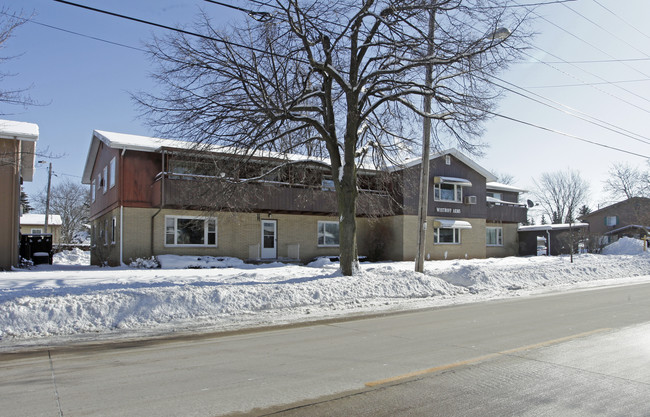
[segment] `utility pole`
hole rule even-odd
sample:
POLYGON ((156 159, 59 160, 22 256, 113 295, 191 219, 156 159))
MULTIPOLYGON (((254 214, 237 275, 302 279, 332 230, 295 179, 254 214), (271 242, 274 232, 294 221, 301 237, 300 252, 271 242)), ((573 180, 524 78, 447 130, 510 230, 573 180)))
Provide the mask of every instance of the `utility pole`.
MULTIPOLYGON (((431 112, 431 106, 432 96, 431 91, 433 79, 433 69, 431 61, 426 65, 425 80, 425 90, 423 110, 425 114, 423 121, 423 144, 421 168, 420 187, 418 214, 418 231, 417 254, 415 268, 416 272, 424 272, 424 260, 426 249, 426 238, 428 203, 430 143, 431 129, 431 120, 428 116, 431 112)), ((429 23, 427 55, 427 59, 433 55, 434 51, 435 10, 435 9, 433 6, 429 10, 429 23)))

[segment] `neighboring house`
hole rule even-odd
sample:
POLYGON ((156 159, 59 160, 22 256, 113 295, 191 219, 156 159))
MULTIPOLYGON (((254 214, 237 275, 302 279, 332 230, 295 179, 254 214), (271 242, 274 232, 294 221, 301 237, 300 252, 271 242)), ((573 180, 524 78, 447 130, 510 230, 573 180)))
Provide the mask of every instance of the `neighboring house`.
MULTIPOLYGON (((304 156, 257 153, 249 158, 245 168, 227 173, 224 164, 238 165, 241 158, 228 148, 214 147, 198 152, 190 151, 190 143, 170 140, 100 131, 94 131, 83 175, 83 183, 91 186, 92 262, 116 265, 134 259, 163 254, 230 256, 249 260, 272 259, 293 259, 305 261, 318 256, 338 256, 339 220, 330 169, 325 161, 304 156), (214 160, 219 160, 222 171, 214 171, 214 160)), ((518 195, 522 190, 496 183, 492 174, 453 148, 432 157, 426 250, 428 259, 477 258, 517 255, 517 226, 527 218, 527 205, 518 203, 518 195)), ((413 260, 416 254, 417 214, 420 162, 415 160, 402 166, 382 169, 359 168, 359 194, 357 205, 357 240, 359 254, 374 259, 413 260)))
POLYGON ((581 217, 580 220, 589 223, 590 233, 601 238, 601 244, 605 245, 613 242, 624 236, 639 238, 650 235, 650 199, 642 197, 633 197, 628 199, 605 207, 588 214, 581 217))
POLYGON ((61 243, 61 234, 62 220, 60 215, 48 215, 48 230, 45 230, 45 214, 26 213, 20 216, 20 230, 21 234, 43 234, 47 233, 52 234, 52 242, 54 245, 61 243))
POLYGON ((19 258, 19 229, 21 182, 26 181, 32 181, 34 168, 34 156, 36 144, 39 136, 39 129, 37 124, 4 120, 0 120, 0 193, 2 197, 0 204, 0 259, 0 270, 10 270, 13 266, 18 266, 19 258))
POLYGON ((519 255, 523 256, 536 255, 549 255, 554 256, 570 253, 571 244, 573 243, 574 253, 578 252, 587 247, 588 242, 589 224, 585 223, 574 223, 570 224, 556 224, 538 225, 520 226, 518 230, 519 236, 519 255))

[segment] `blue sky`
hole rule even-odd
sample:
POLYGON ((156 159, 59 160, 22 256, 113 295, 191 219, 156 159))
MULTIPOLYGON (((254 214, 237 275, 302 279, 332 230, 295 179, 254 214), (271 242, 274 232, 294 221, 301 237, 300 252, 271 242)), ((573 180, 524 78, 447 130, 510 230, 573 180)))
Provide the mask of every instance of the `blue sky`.
MULTIPOLYGON (((153 33, 164 34, 164 30, 80 9, 48 0, 23 0, 4 4, 12 11, 34 16, 33 21, 19 28, 0 53, 15 58, 2 64, 1 71, 17 74, 5 80, 4 88, 31 87, 30 96, 44 105, 26 108, 2 106, 3 118, 36 123, 40 126, 39 152, 53 155, 54 182, 67 178, 80 181, 93 129, 145 135, 154 133, 139 116, 128 92, 151 91, 157 87, 148 75, 153 68, 144 53, 138 50, 107 43, 44 26, 48 25, 140 49, 153 33)), ((537 94, 592 116, 600 123, 607 123, 634 133, 636 140, 597 126, 512 93, 505 93, 498 111, 504 115, 605 145, 648 156, 650 152, 650 134, 647 121, 650 117, 650 30, 646 29, 650 3, 642 0, 613 1, 591 0, 544 6, 531 24, 538 34, 525 62, 516 63, 499 78, 527 90, 518 90, 529 96, 537 94)), ((579 170, 591 185, 591 208, 610 201, 602 191, 602 183, 612 162, 627 162, 634 166, 646 168, 646 159, 591 144, 559 134, 496 117, 486 124, 483 140, 490 146, 477 162, 489 170, 513 175, 517 186, 530 190, 540 174, 570 168, 579 170)), ((84 4, 172 26, 188 26, 201 7, 223 24, 246 17, 243 13, 198 0, 114 0, 110 2, 95 0, 78 0, 84 4)), ((47 179, 46 166, 37 168, 34 181, 24 185, 29 196, 44 190, 47 179)), ((247 1, 237 0, 229 3, 246 7, 247 1)))

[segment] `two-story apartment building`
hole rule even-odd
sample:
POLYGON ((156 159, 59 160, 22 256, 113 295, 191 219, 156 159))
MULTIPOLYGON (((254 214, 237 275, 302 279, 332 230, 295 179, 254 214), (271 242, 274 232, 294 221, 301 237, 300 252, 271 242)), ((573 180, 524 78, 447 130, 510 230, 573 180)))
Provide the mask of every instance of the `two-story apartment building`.
MULTIPOLYGON (((94 130, 83 176, 83 183, 91 185, 91 219, 93 226, 92 264, 107 262, 113 266, 133 259, 164 254, 231 256, 243 259, 294 259, 304 261, 320 256, 338 256, 338 226, 337 206, 330 169, 326 161, 303 156, 260 153, 243 157, 230 148, 212 147, 198 151, 185 142, 94 130)), ((493 175, 453 148, 431 158, 431 189, 429 195, 427 250, 429 259, 477 258, 517 254, 517 224, 526 220, 526 206, 518 202, 518 195, 522 190, 496 183, 493 175)), ((359 196, 357 204, 357 237, 359 253, 374 259, 413 260, 416 251, 417 208, 420 165, 419 159, 403 165, 381 169, 359 168, 359 196)))

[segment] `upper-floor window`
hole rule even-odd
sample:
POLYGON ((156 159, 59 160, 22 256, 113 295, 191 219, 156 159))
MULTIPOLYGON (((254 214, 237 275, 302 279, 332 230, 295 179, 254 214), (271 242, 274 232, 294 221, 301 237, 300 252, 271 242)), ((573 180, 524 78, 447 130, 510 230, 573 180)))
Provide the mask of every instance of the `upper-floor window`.
POLYGON ((107 183, 108 179, 107 170, 108 169, 106 165, 103 169, 103 178, 102 187, 103 193, 106 193, 107 191, 107 183))
POLYGON ((116 157, 112 158, 109 164, 109 188, 113 188, 116 184, 116 157))
POLYGON ((503 246, 503 227, 486 227, 486 246, 503 246))
POLYGON ((91 202, 94 202, 96 198, 96 181, 93 179, 91 182, 91 202))
POLYGON ((616 226, 618 223, 618 216, 606 216, 605 219, 605 225, 608 226, 616 226))
POLYGON ((165 216, 165 246, 217 246, 217 222, 215 218, 202 218, 179 216, 165 216))
POLYGON ((434 190, 434 200, 438 201, 459 202, 463 202, 463 187, 468 187, 472 185, 470 181, 462 178, 444 177, 435 177, 434 190))
POLYGON ((462 186, 455 184, 440 183, 442 184, 434 184, 434 199, 439 201, 462 202, 462 186))
POLYGON ((335 185, 334 180, 330 179, 322 179, 321 184, 322 190, 325 191, 335 191, 335 185))
POLYGON ((491 197, 497 200, 499 200, 503 201, 503 197, 502 193, 498 192, 491 192, 490 191, 486 192, 486 194, 487 197, 491 197))

